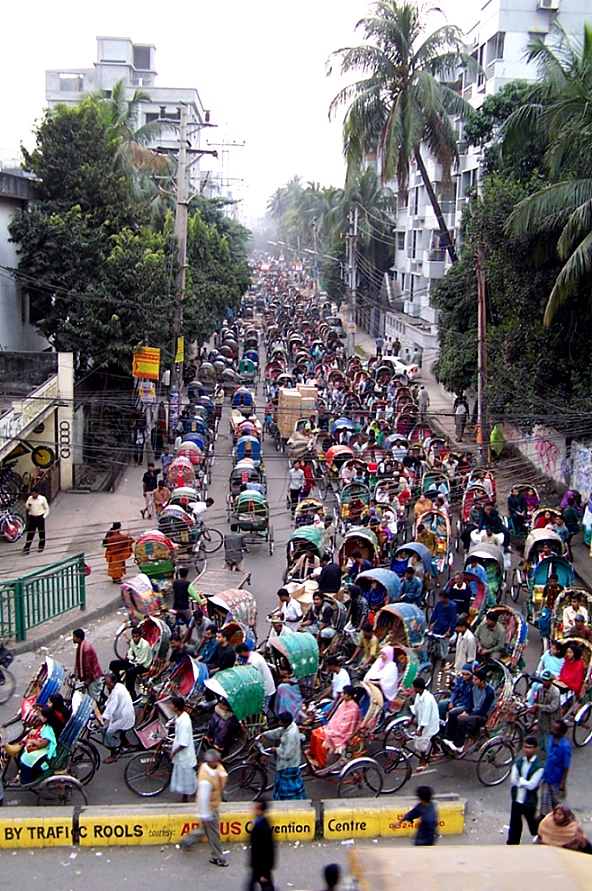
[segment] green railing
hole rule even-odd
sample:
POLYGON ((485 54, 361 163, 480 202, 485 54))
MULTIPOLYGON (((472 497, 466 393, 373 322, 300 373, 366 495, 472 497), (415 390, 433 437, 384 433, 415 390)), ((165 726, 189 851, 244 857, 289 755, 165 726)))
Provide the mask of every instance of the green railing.
POLYGON ((0 639, 13 639, 19 642, 26 639, 27 631, 55 617, 75 608, 85 609, 86 605, 85 593, 84 554, 79 554, 15 579, 0 581, 0 639))

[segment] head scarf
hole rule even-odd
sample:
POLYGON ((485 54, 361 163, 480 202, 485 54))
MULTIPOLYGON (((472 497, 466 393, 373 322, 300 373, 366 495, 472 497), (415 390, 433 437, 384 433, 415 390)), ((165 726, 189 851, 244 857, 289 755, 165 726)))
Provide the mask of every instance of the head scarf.
POLYGON ((364 680, 378 682, 385 697, 389 701, 395 698, 398 688, 398 669, 397 664, 394 660, 394 650, 392 646, 385 646, 380 651, 381 655, 377 659, 366 674, 364 680))
POLYGON ((560 847, 568 847, 571 849, 577 849, 585 842, 585 838, 581 829, 578 824, 572 811, 566 804, 560 803, 554 809, 554 811, 546 815, 539 825, 538 830, 538 836, 543 844, 560 847), (562 812, 566 818, 566 822, 562 825, 558 825, 553 818, 556 811, 562 812))

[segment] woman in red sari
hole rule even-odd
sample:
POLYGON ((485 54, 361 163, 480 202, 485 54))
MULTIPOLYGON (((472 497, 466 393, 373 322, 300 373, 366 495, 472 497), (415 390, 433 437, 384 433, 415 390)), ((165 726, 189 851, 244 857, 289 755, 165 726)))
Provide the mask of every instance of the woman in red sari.
POLYGON ((580 695, 583 684, 585 669, 584 663, 582 659, 580 647, 575 644, 569 643, 565 648, 564 656, 565 660, 559 675, 558 681, 578 696, 580 695))
POLYGON ((353 685, 346 685, 343 690, 341 696, 341 701, 325 727, 316 728, 311 735, 309 754, 322 769, 326 766, 327 753, 341 754, 349 741, 358 729, 362 720, 360 708, 354 698, 355 691, 353 685))

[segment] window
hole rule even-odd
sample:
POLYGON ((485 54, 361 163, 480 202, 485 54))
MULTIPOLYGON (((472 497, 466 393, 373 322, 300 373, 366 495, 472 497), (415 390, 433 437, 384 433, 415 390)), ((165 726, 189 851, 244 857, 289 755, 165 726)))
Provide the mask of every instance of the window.
POLYGON ((405 249, 405 232, 396 232, 396 246, 397 250, 404 251, 405 249))
POLYGON ((486 64, 488 65, 492 62, 498 60, 503 60, 504 54, 505 32, 497 32, 494 36, 487 41, 486 50, 486 64))
POLYGON ((151 47, 147 46, 133 46, 133 64, 135 69, 138 70, 151 71, 151 47))
POLYGON ((159 115, 158 113, 148 112, 145 116, 145 123, 147 124, 159 120, 159 115))

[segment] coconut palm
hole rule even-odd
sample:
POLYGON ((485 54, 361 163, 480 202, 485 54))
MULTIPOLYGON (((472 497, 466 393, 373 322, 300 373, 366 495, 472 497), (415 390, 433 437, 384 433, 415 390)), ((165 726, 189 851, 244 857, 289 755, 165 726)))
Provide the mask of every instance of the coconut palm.
MULTIPOLYGON (((457 157, 456 138, 449 114, 462 115, 470 108, 454 88, 446 84, 457 80, 460 69, 480 70, 474 59, 464 53, 460 29, 444 25, 425 37, 429 20, 437 9, 428 5, 419 5, 409 0, 380 0, 374 4, 374 15, 362 19, 356 27, 362 30, 364 42, 361 46, 339 49, 330 58, 338 60, 341 73, 360 72, 365 77, 340 91, 330 105, 330 117, 343 105, 348 105, 343 130, 345 154, 348 166, 348 176, 362 165, 367 155, 376 152, 380 163, 383 181, 396 179, 401 195, 407 191, 410 164, 413 158, 422 177, 452 263, 457 259, 452 239, 422 156, 422 144, 442 167, 444 178, 448 178, 457 157)), ((331 59, 328 64, 328 74, 332 71, 331 59)))
POLYGON ((564 264, 555 282, 546 306, 544 321, 549 326, 557 312, 578 284, 592 275, 592 178, 588 175, 592 165, 592 24, 584 25, 583 41, 570 40, 561 28, 555 45, 548 45, 538 37, 529 44, 526 58, 537 63, 539 72, 539 83, 533 88, 533 101, 508 119, 505 152, 511 149, 516 140, 527 139, 534 132, 546 139, 548 144, 544 160, 550 178, 557 181, 520 202, 508 221, 508 228, 523 236, 559 232, 557 251, 564 264))

